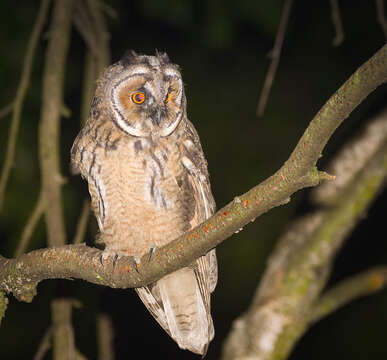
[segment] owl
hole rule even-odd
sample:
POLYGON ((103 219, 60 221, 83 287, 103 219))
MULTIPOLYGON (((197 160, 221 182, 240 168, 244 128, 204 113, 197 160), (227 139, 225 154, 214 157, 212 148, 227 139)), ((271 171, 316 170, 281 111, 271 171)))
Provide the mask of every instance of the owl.
MULTIPOLYGON (((72 170, 79 173, 87 180, 93 209, 100 231, 97 241, 104 244, 104 253, 109 254, 133 256, 136 262, 145 254, 168 243, 205 220, 215 212, 215 205, 210 186, 207 165, 197 132, 187 117, 184 87, 179 67, 171 62, 166 53, 158 53, 154 56, 139 55, 131 51, 116 63, 108 67, 98 81, 89 116, 85 125, 76 138, 71 151, 72 170)), ((214 338, 214 329, 210 311, 210 295, 217 283, 217 262, 214 249, 198 259, 193 265, 176 271, 148 286, 135 289, 140 298, 149 311, 166 332, 175 340, 181 349, 187 349, 198 354, 206 354, 209 342, 214 338)))

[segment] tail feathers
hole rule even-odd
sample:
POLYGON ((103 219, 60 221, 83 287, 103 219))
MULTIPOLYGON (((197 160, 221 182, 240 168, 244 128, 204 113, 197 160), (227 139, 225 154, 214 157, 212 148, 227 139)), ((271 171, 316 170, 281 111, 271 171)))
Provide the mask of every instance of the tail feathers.
POLYGON ((202 355, 206 353, 208 346, 214 335, 214 331, 211 316, 207 311, 202 297, 194 270, 190 268, 184 268, 166 276, 157 282, 156 287, 157 287, 159 299, 163 306, 168 328, 171 336, 178 344, 180 348, 189 350, 195 353, 202 355))

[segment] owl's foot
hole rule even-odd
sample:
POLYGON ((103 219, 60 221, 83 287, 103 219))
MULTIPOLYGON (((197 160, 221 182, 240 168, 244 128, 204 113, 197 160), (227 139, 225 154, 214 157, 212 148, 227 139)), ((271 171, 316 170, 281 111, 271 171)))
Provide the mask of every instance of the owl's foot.
POLYGON ((154 251, 156 248, 156 246, 151 246, 149 250, 148 261, 149 262, 150 262, 154 251))
POLYGON ((126 256, 123 254, 121 255, 114 251, 104 249, 100 257, 100 262, 102 266, 105 266, 106 260, 110 257, 114 258, 113 259, 112 263, 113 267, 113 271, 114 271, 116 264, 120 256, 126 256))
POLYGON ((139 265, 140 263, 139 258, 138 260, 135 256, 133 259, 133 266, 136 272, 139 273, 139 265))

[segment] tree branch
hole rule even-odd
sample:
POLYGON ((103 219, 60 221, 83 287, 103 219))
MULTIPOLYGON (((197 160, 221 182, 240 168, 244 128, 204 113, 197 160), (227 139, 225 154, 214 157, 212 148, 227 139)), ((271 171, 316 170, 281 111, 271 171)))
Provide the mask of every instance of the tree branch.
POLYGON ((3 318, 8 305, 8 299, 3 291, 0 291, 0 325, 3 318))
POLYGON ((147 255, 143 256, 138 266, 139 274, 133 267, 132 258, 122 257, 113 265, 113 258, 105 259, 102 266, 100 250, 80 245, 76 246, 56 247, 34 251, 12 260, 0 257, 0 285, 5 291, 14 293, 18 298, 26 301, 31 300, 36 291, 35 287, 40 280, 52 278, 80 278, 94 283, 123 288, 144 286, 182 267, 190 265, 195 259, 204 254, 260 215, 274 207, 286 203, 294 192, 305 187, 317 185, 321 179, 327 178, 327 174, 317 171, 315 165, 322 150, 335 129, 366 96, 379 85, 387 80, 387 44, 372 57, 372 58, 362 65, 328 101, 313 119, 290 157, 278 172, 246 193, 236 198, 206 221, 163 247, 155 250, 150 262, 147 255))
MULTIPOLYGON (((341 192, 340 200, 332 205, 325 205, 320 209, 295 221, 278 243, 277 247, 270 257, 269 264, 251 305, 247 312, 234 322, 234 326, 225 343, 223 359, 227 360, 253 357, 268 360, 286 359, 295 343, 309 327, 315 303, 329 276, 333 258, 350 232, 385 184, 387 179, 387 132, 384 141, 380 143, 378 149, 353 179, 341 192)), ((376 138, 366 131, 363 137, 358 140, 365 150, 368 141, 372 141, 376 138)), ((387 116, 383 122, 387 127, 387 116)), ((338 158, 344 158, 339 154, 338 158)))
POLYGON ((24 253, 28 245, 28 243, 36 226, 44 211, 45 205, 44 198, 40 192, 39 196, 36 202, 35 206, 30 215, 24 228, 19 242, 17 248, 15 252, 15 257, 17 257, 24 253))
POLYGON ((87 227, 88 222, 90 213, 90 205, 89 200, 85 199, 83 202, 83 204, 81 212, 76 229, 76 233, 73 240, 72 244, 79 244, 83 241, 87 227))
POLYGON ((11 168, 13 164, 15 153, 16 144, 24 100, 29 84, 36 49, 47 14, 50 2, 50 0, 42 0, 40 8, 29 40, 25 57, 20 82, 16 94, 15 99, 12 104, 12 112, 13 112, 9 134, 6 155, 1 173, 0 182, 0 211, 4 201, 5 192, 11 168))
POLYGON ((42 360, 47 352, 50 348, 51 347, 52 333, 52 327, 50 326, 46 331, 40 343, 36 353, 34 356, 34 360, 42 360))
POLYGON ((387 22, 385 16, 385 11, 384 0, 376 0, 377 18, 378 21, 381 27, 385 37, 387 40, 387 22))
POLYGON ((316 322, 328 315, 355 299, 364 296, 375 293, 379 291, 387 286, 387 267, 385 266, 373 268, 353 276, 348 279, 344 280, 323 294, 311 310, 311 322, 316 322))
POLYGON ((271 62, 268 70, 266 76, 264 84, 258 103, 256 111, 256 115, 259 117, 263 116, 270 91, 274 80, 279 62, 283 42, 284 38, 292 4, 292 0, 285 0, 282 11, 280 22, 277 33, 274 46, 270 54, 271 62))
POLYGON ((340 46, 344 39, 344 34, 340 13, 338 2, 338 0, 330 0, 331 6, 331 16, 335 31, 335 36, 333 40, 333 45, 336 46, 340 46))
POLYGON ((97 319, 97 326, 98 360, 112 360, 116 357, 114 355, 113 336, 114 332, 112 323, 111 319, 107 314, 103 313, 99 313, 97 319))
POLYGON ((12 102, 0 109, 0 119, 4 118, 5 117, 13 111, 14 105, 14 101, 12 102))
POLYGON ((61 299, 54 299, 51 304, 52 321, 53 331, 53 358, 56 360, 64 360, 75 359, 75 350, 74 333, 71 321, 71 316, 72 310, 71 301, 68 299, 59 298, 61 299))
POLYGON ((61 112, 63 105, 63 83, 65 72, 65 64, 69 41, 72 7, 72 0, 56 0, 53 12, 51 25, 49 35, 49 41, 45 59, 45 64, 43 78, 43 93, 41 117, 39 127, 39 145, 42 186, 41 192, 45 202, 45 214, 48 238, 47 239, 49 245, 62 245, 66 243, 66 238, 61 197, 61 186, 64 181, 60 172, 59 137, 61 112))

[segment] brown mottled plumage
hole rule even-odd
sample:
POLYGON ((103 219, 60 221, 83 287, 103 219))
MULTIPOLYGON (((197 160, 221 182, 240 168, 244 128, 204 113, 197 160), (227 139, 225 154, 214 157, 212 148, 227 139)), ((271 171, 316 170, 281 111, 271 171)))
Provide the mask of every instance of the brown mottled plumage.
MULTIPOLYGON (((166 244, 212 215, 215 209, 215 203, 211 192, 206 163, 198 135, 186 114, 186 101, 181 75, 177 66, 170 62, 167 55, 145 56, 130 52, 120 61, 107 68, 98 82, 89 117, 86 124, 77 137, 71 151, 72 165, 75 172, 80 172, 88 182, 93 208, 100 230, 99 241, 105 244, 105 252, 133 256, 139 258, 152 249, 166 244)), ((210 293, 214 290, 217 280, 217 266, 215 249, 198 259, 195 267, 180 269, 149 286, 135 289, 150 312, 170 336, 178 343, 179 347, 203 355, 214 335, 214 331, 210 310, 210 293)))

